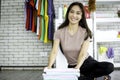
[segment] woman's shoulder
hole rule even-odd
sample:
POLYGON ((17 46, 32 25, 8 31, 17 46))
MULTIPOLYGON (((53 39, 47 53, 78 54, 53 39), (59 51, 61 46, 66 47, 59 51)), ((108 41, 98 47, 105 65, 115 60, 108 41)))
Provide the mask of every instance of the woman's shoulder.
POLYGON ((79 28, 80 30, 81 31, 84 33, 86 33, 86 29, 82 27, 79 28))
POLYGON ((59 39, 63 36, 65 29, 66 28, 63 28, 56 30, 54 34, 54 39, 59 39))

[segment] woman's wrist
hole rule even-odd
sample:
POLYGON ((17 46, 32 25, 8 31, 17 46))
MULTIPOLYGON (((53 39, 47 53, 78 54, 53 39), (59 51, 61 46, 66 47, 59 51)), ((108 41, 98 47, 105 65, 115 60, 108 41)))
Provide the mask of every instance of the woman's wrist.
POLYGON ((46 68, 50 69, 53 67, 49 66, 46 68))
POLYGON ((77 65, 76 64, 75 69, 78 69, 81 68, 77 65))

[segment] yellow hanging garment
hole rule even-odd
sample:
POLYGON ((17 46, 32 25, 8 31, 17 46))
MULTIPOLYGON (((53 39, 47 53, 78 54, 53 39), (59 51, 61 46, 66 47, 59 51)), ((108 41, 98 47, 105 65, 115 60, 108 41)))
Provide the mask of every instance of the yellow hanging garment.
POLYGON ((120 38, 120 32, 118 32, 117 38, 120 38))
POLYGON ((102 46, 99 48, 99 53, 101 54, 106 53, 108 49, 106 47, 102 46))
POLYGON ((48 19, 49 21, 48 12, 48 2, 49 1, 45 0, 45 17, 44 15, 45 23, 45 34, 44 39, 44 43, 48 43, 48 19))
POLYGON ((63 11, 64 9, 63 14, 64 19, 66 16, 67 9, 67 5, 64 5, 64 7, 63 11))

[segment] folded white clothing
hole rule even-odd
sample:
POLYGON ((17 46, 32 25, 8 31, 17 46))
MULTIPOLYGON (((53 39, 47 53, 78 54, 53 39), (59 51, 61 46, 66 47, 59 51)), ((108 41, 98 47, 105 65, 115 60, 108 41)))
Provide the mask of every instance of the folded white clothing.
POLYGON ((61 72, 63 73, 59 72, 49 72, 44 74, 51 75, 57 75, 55 76, 60 75, 67 75, 65 76, 70 75, 74 75, 79 77, 80 75, 80 73, 69 73, 61 72))
POLYGON ((51 69, 45 68, 42 75, 43 76, 43 80, 78 80, 78 78, 80 75, 80 71, 77 69, 71 68, 63 69, 53 68, 51 69))
POLYGON ((43 74, 43 80, 78 80, 78 77, 74 75, 51 75, 43 74))
POLYGON ((44 72, 68 72, 66 73, 71 72, 78 72, 79 74, 80 70, 78 69, 71 68, 63 69, 54 68, 50 69, 46 68, 45 67, 44 72))

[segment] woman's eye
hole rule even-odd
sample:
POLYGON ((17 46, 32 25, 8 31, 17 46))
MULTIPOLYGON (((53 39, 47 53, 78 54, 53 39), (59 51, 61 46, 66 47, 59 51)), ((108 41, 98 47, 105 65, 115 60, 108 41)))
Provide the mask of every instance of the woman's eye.
POLYGON ((74 13, 74 11, 70 11, 70 13, 74 13))
POLYGON ((79 11, 76 12, 72 10, 71 9, 70 13, 74 13, 78 15, 79 15, 83 14, 79 11))
POLYGON ((82 13, 79 12, 76 14, 80 15, 82 13))
POLYGON ((82 13, 83 12, 79 11, 78 10, 77 15, 82 15, 82 13))

